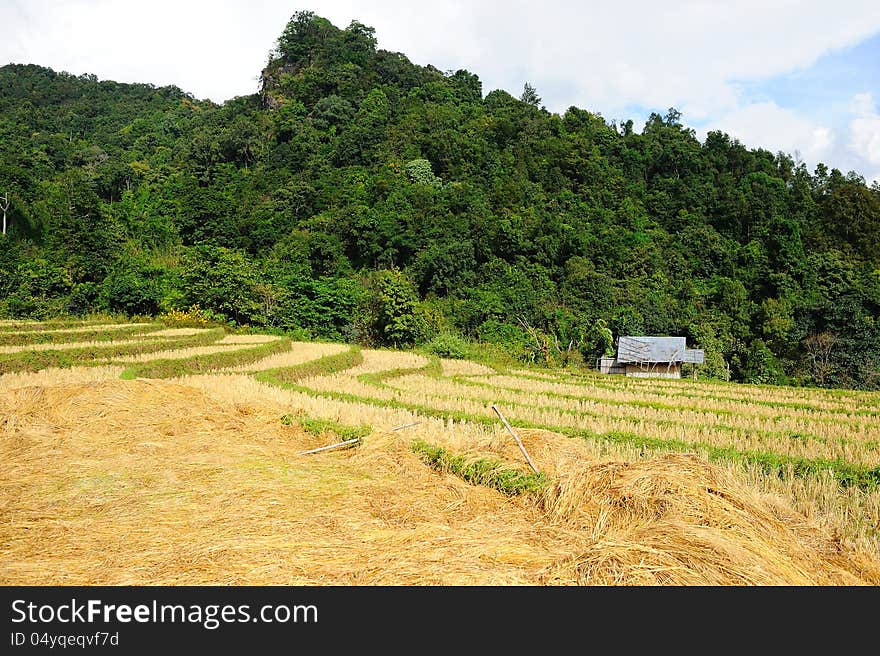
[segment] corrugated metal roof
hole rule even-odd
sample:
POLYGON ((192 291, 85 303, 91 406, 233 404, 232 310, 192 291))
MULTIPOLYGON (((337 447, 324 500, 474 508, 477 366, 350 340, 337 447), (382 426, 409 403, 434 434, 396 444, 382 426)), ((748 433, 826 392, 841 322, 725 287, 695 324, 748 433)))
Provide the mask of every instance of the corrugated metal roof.
POLYGON ((686 349, 683 355, 682 361, 685 362, 697 364, 704 364, 704 351, 701 349, 686 349))
POLYGON ((686 337, 650 336, 620 336, 618 344, 618 361, 623 362, 635 363, 642 362, 682 362, 686 349, 686 337))

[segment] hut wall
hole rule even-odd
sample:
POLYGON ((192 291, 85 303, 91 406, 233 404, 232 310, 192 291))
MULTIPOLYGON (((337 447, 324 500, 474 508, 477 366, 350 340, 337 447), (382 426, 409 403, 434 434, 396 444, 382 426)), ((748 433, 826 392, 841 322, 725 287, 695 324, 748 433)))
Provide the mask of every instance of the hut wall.
POLYGON ((642 367, 638 365, 630 364, 626 364, 625 373, 626 377, 649 378, 662 378, 677 379, 681 378, 681 373, 680 364, 676 363, 670 364, 669 363, 654 363, 649 367, 642 367))

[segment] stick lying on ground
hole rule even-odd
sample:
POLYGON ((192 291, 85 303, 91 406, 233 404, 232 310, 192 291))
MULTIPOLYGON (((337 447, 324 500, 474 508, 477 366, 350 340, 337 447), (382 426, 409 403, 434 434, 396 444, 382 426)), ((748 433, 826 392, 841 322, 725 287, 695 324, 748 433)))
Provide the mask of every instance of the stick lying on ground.
POLYGON ((356 437, 345 441, 329 445, 306 451, 300 452, 300 455, 304 455, 311 454, 355 444, 360 441, 360 437, 356 437))
POLYGON ((538 474, 539 472, 532 461, 519 437, 504 417, 496 405, 492 404, 492 409, 496 412, 506 428, 515 439, 521 451, 534 473, 538 474))
POLYGON ((421 423, 420 421, 416 421, 411 423, 405 424, 391 429, 392 432, 397 431, 417 425, 421 423))

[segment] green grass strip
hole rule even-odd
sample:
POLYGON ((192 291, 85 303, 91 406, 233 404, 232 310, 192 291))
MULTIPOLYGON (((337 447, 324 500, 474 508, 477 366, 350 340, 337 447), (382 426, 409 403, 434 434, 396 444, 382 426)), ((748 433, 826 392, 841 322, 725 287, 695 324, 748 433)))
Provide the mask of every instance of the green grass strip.
MULTIPOLYGON (((782 467, 790 467, 792 472, 799 477, 830 471, 836 480, 844 487, 857 487, 866 491, 872 491, 880 485, 880 466, 869 468, 838 459, 812 459, 761 452, 740 451, 731 447, 720 447, 699 442, 685 442, 680 440, 652 438, 629 432, 611 431, 604 433, 561 426, 545 425, 527 421, 507 418, 510 424, 518 428, 548 430, 570 437, 621 444, 661 452, 689 452, 698 450, 707 453, 710 459, 745 464, 756 464, 769 474, 773 470, 779 475, 784 474, 782 467)), ((419 404, 361 396, 345 392, 331 392, 314 390, 305 386, 287 382, 276 376, 257 377, 260 381, 312 396, 365 404, 380 407, 406 410, 426 416, 485 425, 497 425, 496 420, 492 417, 457 411, 444 411, 419 404)))
POLYGON ((273 354, 284 352, 290 350, 290 338, 281 338, 277 340, 257 345, 243 345, 239 348, 232 346, 226 351, 215 353, 175 359, 171 358, 154 360, 138 364, 127 369, 121 375, 121 379, 148 378, 158 379, 206 373, 218 369, 237 366, 251 363, 273 354))
POLYGON ((143 354, 162 350, 177 349, 208 345, 223 337, 225 333, 221 327, 213 330, 195 335, 164 339, 156 339, 128 344, 114 344, 41 351, 23 351, 7 354, 0 354, 0 374, 24 371, 37 371, 51 367, 93 366, 105 364, 114 357, 143 354))
POLYGON ((365 437, 372 432, 372 427, 365 425, 355 426, 344 424, 331 420, 298 416, 289 414, 284 414, 281 419, 281 423, 285 425, 291 425, 295 423, 308 433, 317 436, 328 434, 334 435, 343 441, 365 437))
POLYGON ((439 357, 426 355, 429 361, 426 365, 419 367, 400 368, 362 374, 357 377, 358 381, 375 387, 392 389, 392 386, 388 384, 388 381, 407 375, 420 374, 439 378, 442 374, 442 368, 439 357))
POLYGON ((438 471, 452 473, 474 485, 481 485, 493 488, 508 496, 539 493, 547 484, 549 480, 541 473, 528 473, 509 468, 501 461, 490 459, 470 459, 461 454, 455 454, 439 446, 432 445, 419 438, 412 442, 412 449, 427 464, 438 471))
POLYGON ((141 335, 148 336, 148 332, 157 331, 165 326, 160 323, 155 323, 148 325, 136 325, 71 332, 46 332, 42 331, 22 333, 12 332, 0 332, 0 345, 23 345, 49 343, 68 343, 84 341, 108 341, 122 339, 127 337, 141 335))
POLYGON ((278 386, 295 386, 297 382, 305 379, 322 375, 328 375, 349 369, 362 363, 363 357, 360 347, 352 346, 349 350, 336 354, 326 356, 290 367, 283 367, 256 372, 252 374, 257 380, 278 386))

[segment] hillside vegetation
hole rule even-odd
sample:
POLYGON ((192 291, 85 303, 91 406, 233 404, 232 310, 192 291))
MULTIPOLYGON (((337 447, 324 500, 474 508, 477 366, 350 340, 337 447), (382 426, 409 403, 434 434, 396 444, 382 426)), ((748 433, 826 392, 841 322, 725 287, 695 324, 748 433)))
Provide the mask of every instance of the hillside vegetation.
POLYGON ((414 65, 403 54, 378 49, 374 30, 355 21, 344 30, 306 11, 287 23, 263 71, 259 92, 215 105, 172 87, 120 84, 19 63, 0 68, 0 194, 10 196, 6 235, 0 238, 0 316, 35 319, 100 311, 145 316, 197 306, 211 319, 375 346, 435 343, 437 352, 461 349, 462 338, 496 345, 523 362, 588 363, 607 350, 611 337, 622 334, 680 334, 707 352, 703 375, 752 382, 867 388, 880 387, 880 187, 820 164, 812 172, 788 154, 747 148, 730 135, 712 131, 701 143, 676 110, 652 115, 639 131, 630 120, 613 120, 574 106, 560 115, 544 110, 537 90, 527 87, 519 99, 502 90, 484 90, 476 73, 414 65))

